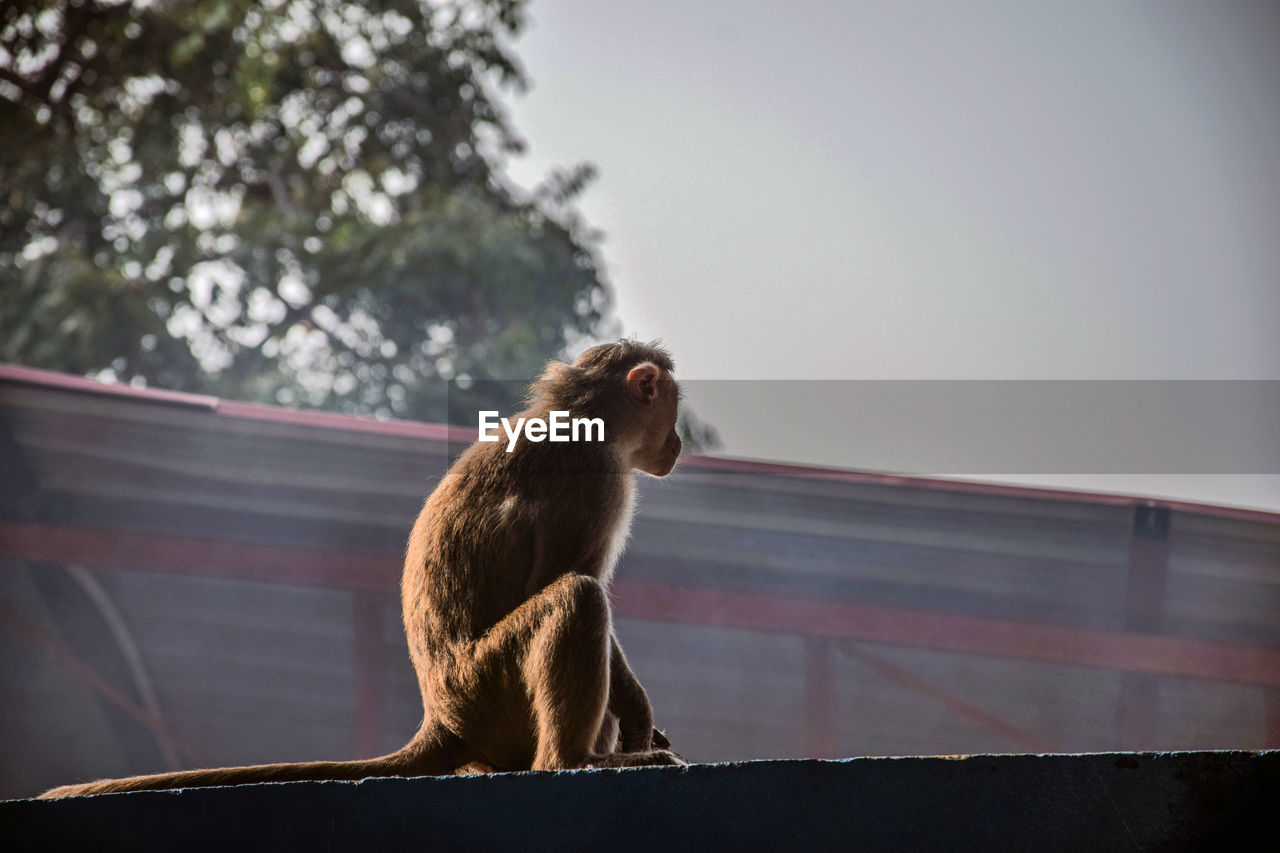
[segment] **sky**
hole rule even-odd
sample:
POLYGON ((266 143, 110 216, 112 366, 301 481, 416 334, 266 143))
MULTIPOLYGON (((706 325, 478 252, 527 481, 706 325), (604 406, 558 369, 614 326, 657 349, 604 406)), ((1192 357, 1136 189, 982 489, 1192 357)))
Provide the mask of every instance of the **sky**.
MULTIPOLYGON (((847 2, 602 4, 575 0, 536 0, 515 47, 535 85, 507 102, 530 151, 508 165, 511 178, 529 187, 551 168, 593 161, 601 174, 579 202, 587 221, 604 232, 602 251, 624 332, 670 345, 682 380, 707 390, 689 394, 696 412, 719 428, 729 455, 879 470, 894 461, 848 442, 817 436, 810 425, 859 417, 866 383, 816 383, 789 405, 770 404, 779 385, 724 380, 1014 379, 1167 380, 1280 380, 1280 50, 1280 6, 1270 2, 882 3, 847 2)), ((999 478, 1280 509, 1280 469, 1206 464, 1173 471, 1156 464, 1116 474, 1073 470, 1000 472, 999 478)), ((1264 416, 1197 439, 1244 434, 1248 442, 1280 444, 1280 420, 1264 416)), ((902 431, 918 442, 945 439, 945 428, 904 423, 902 431)), ((1273 386, 1247 386, 1275 403, 1273 386)))

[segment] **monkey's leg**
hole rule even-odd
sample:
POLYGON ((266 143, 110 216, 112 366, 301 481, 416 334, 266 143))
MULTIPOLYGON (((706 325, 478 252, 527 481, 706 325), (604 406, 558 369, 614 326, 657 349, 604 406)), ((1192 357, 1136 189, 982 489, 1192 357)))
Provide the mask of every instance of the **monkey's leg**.
MULTIPOLYGON (((602 738, 609 692, 611 646, 608 602, 602 586, 590 576, 565 574, 532 597, 488 631, 470 648, 467 679, 489 699, 482 702, 474 694, 462 719, 464 740, 493 751, 487 762, 504 769, 530 768, 537 770, 567 769, 588 766, 629 766, 634 764, 679 763, 672 755, 647 752, 603 755, 595 750, 602 738), (515 743, 528 724, 516 722, 521 719, 532 722, 530 752, 522 761, 515 760, 515 743)), ((460 683, 450 690, 456 695, 462 692, 460 683)))
MULTIPOLYGON (((602 586, 592 578, 573 575, 564 577, 547 588, 557 603, 534 630, 524 666, 527 687, 531 694, 538 741, 532 769, 564 769, 587 766, 610 767, 685 763, 665 750, 653 750, 646 736, 644 748, 613 752, 614 729, 621 722, 610 709, 611 677, 621 651, 612 638, 607 597, 602 586)), ((652 733, 652 717, 647 698, 622 658, 621 665, 643 702, 647 731, 652 733)))
POLYGON ((544 591, 553 602, 533 631, 523 664, 524 681, 531 697, 537 742, 532 769, 564 769, 582 766, 592 755, 604 722, 609 691, 609 608, 604 589, 593 578, 570 574, 553 583, 544 591))
POLYGON ((428 701, 475 752, 478 759, 501 770, 574 768, 582 766, 600 739, 608 693, 609 613, 604 591, 594 579, 581 575, 564 575, 536 593, 460 652, 456 665, 441 668, 442 678, 428 701))

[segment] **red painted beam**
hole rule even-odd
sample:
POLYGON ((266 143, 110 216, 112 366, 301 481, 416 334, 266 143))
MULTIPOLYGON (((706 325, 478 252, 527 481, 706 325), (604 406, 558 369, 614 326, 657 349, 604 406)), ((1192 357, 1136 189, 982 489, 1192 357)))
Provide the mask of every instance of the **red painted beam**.
POLYGON ((219 577, 290 585, 383 590, 397 588, 401 571, 401 559, 392 555, 255 544, 223 540, 201 539, 106 528, 28 523, 0 522, 0 556, 64 564, 71 563, 112 569, 146 571, 205 577, 219 577))
POLYGON ((102 382, 86 377, 8 364, 0 365, 0 380, 17 384, 30 385, 48 389, 125 398, 140 402, 161 403, 211 411, 216 410, 220 398, 206 395, 102 382))
POLYGON ((1111 506, 1142 506, 1154 503, 1181 512, 1273 525, 1280 523, 1280 513, 1267 510, 1197 503, 1189 501, 1132 496, 1114 493, 1090 492, 1064 488, 1028 486, 911 475, 888 474, 721 456, 705 456, 689 455, 681 458, 680 466, 715 471, 888 487, 911 488, 965 494, 993 496, 1035 501, 1044 500, 1111 506))
MULTIPOLYGON (((860 640, 866 642, 1138 672, 1205 678, 1228 682, 1280 686, 1280 647, 1222 642, 1183 637, 977 617, 932 611, 784 597, 731 590, 687 587, 619 579, 613 585, 617 615, 646 620, 860 640)), ((0 522, 0 557, 287 584, 361 590, 395 590, 399 583, 400 559, 389 554, 330 551, 162 536, 139 532, 71 526, 0 522)))
MULTIPOLYGON (((398 420, 387 420, 263 404, 224 400, 216 397, 99 382, 90 378, 0 363, 0 383, 12 383, 68 392, 111 396, 143 402, 165 403, 206 410, 218 417, 272 422, 290 425, 463 443, 474 441, 477 430, 465 427, 398 420)), ((946 492, 1079 502, 1103 505, 1141 505, 1149 499, 1114 494, 902 475, 886 474, 722 456, 690 456, 682 457, 681 466, 719 471, 864 484, 932 489, 946 492)), ((1178 511, 1271 524, 1280 523, 1280 513, 1183 501, 1161 500, 1161 504, 1178 511)))
POLYGON ((217 417, 268 422, 304 427, 397 436, 427 440, 469 443, 476 439, 476 430, 456 426, 368 417, 228 400, 211 396, 102 382, 88 378, 21 366, 0 364, 0 383, 10 383, 58 391, 124 399, 130 402, 163 404, 205 411, 217 417))
POLYGON ((1240 683, 1280 686, 1280 648, 1275 647, 987 618, 900 608, 771 596, 762 594, 617 580, 614 584, 617 616, 698 625, 853 639, 860 641, 1118 670, 1205 678, 1240 683))

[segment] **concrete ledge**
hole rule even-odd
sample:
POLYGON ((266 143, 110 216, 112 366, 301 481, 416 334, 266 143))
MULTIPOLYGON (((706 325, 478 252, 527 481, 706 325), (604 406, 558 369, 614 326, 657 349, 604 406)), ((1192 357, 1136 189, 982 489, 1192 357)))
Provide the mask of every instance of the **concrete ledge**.
POLYGON ((660 846, 681 849, 1038 850, 1229 849, 1272 827, 1280 795, 1280 751, 858 759, 838 761, 770 761, 675 768, 277 784, 122 794, 50 802, 25 800, 0 803, 0 839, 13 850, 331 850, 456 849, 652 850, 660 846))

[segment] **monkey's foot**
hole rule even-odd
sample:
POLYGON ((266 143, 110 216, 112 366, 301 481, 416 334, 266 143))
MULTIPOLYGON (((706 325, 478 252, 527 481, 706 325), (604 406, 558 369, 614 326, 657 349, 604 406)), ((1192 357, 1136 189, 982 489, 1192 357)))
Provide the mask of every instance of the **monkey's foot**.
POLYGON ((592 756, 583 766, 594 768, 608 768, 650 766, 682 766, 688 763, 679 755, 664 748, 641 752, 623 752, 600 756, 592 756))
POLYGON ((485 775, 498 772, 496 768, 484 762, 478 761, 473 761, 454 769, 453 775, 485 775))

